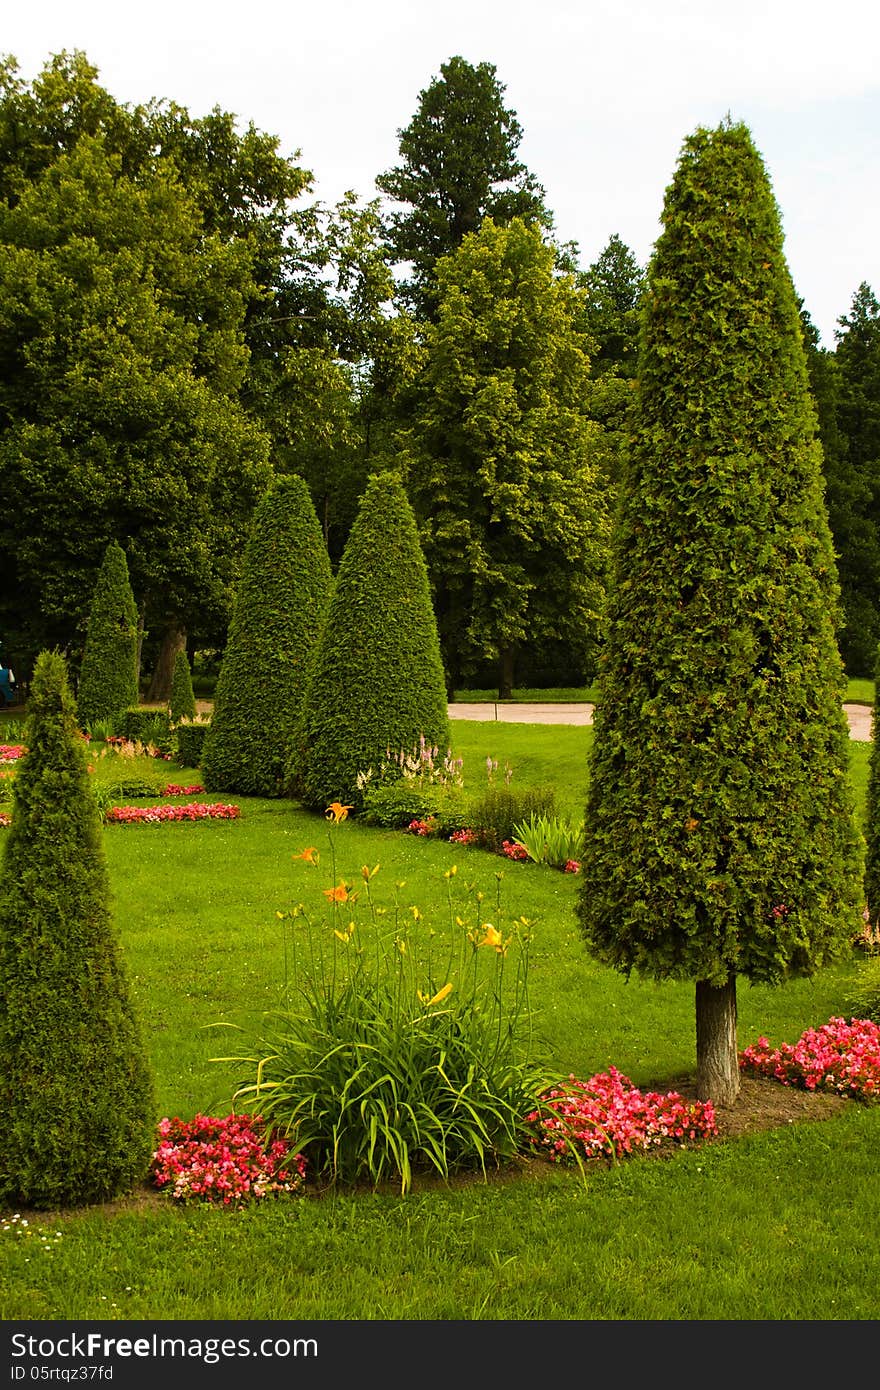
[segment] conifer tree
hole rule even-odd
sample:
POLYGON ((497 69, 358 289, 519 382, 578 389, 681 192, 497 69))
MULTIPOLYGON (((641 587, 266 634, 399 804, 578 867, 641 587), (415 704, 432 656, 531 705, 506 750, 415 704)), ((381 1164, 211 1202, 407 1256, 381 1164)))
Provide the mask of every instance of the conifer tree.
MULTIPOLYGON (((875 701, 872 713, 871 744, 868 785, 866 798, 865 829, 866 848, 864 886, 870 925, 876 930, 880 927, 880 711, 875 693, 875 701)), ((880 645, 878 645, 874 671, 875 691, 880 691, 880 645)))
POLYGON ((737 1092, 736 977, 771 984, 812 973, 846 949, 858 926, 862 848, 848 776, 848 727, 842 708, 844 677, 836 643, 839 598, 832 543, 822 494, 821 461, 794 290, 785 261, 778 211, 763 163, 745 126, 728 122, 713 131, 698 129, 686 142, 664 206, 663 227, 648 274, 633 437, 616 524, 593 749, 578 913, 590 953, 626 974, 696 981, 697 1084, 701 1095, 731 1105, 737 1092))
POLYGON ((311 656, 325 616, 332 583, 330 561, 308 488, 301 477, 293 475, 277 479, 256 508, 215 693, 212 720, 204 741, 201 770, 208 791, 234 791, 248 795, 273 796, 281 795, 285 760, 303 701, 311 656))
POLYGON ((423 734, 429 745, 448 746, 448 716, 444 674, 426 567, 412 509, 398 475, 388 471, 371 476, 341 559, 333 595, 303 707, 303 719, 290 761, 291 788, 310 808, 322 810, 335 799, 361 809, 362 797, 356 774, 380 763, 387 751, 412 750, 423 734))
POLYGON ((86 728, 98 720, 111 719, 138 704, 138 614, 130 584, 126 555, 115 539, 107 546, 95 583, 78 686, 77 708, 82 725, 86 728))
POLYGON ((50 1209, 99 1202, 124 1193, 146 1175, 154 1136, 155 1115, 151 1075, 133 1010, 109 904, 109 886, 99 814, 91 789, 63 656, 45 651, 36 662, 28 706, 27 746, 14 783, 12 819, 0 874, 0 1175, 0 1201, 50 1209))
POLYGON ((196 712, 196 704, 193 690, 190 666, 185 647, 181 647, 176 653, 173 671, 169 707, 170 719, 175 723, 183 719, 194 719, 196 712))

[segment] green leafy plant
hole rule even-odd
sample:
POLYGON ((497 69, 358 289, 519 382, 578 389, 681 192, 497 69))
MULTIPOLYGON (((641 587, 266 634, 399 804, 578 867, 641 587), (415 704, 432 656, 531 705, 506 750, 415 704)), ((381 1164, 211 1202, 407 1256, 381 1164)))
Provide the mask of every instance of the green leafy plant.
POLYGON ((425 785, 409 779, 399 778, 389 784, 377 786, 366 794, 363 817, 367 824, 391 828, 404 828, 414 819, 435 818, 439 832, 448 834, 469 824, 469 800, 460 788, 437 785, 425 785))
POLYGON ((855 979, 846 998, 847 1009, 854 1018, 868 1019, 880 1025, 880 956, 872 956, 860 965, 855 979))
MULTIPOLYGON (((285 935, 288 974, 285 1005, 268 1018, 265 1031, 246 1055, 215 1060, 247 1066, 252 1076, 236 1090, 232 1105, 263 1114, 271 1134, 289 1139, 306 1158, 311 1173, 329 1185, 394 1180, 405 1193, 419 1170, 447 1176, 462 1170, 482 1171, 514 1160, 525 1144, 523 1121, 549 1080, 532 1058, 531 1018, 528 999, 528 955, 533 925, 523 917, 511 921, 502 906, 500 876, 491 910, 483 893, 470 889, 455 893, 456 868, 446 871, 447 919, 444 929, 426 922, 418 906, 404 904, 399 883, 390 903, 382 905, 373 894, 378 867, 363 866, 359 888, 338 877, 332 831, 330 841, 331 886, 323 891, 330 914, 316 919, 304 903, 277 915, 285 935)), ((319 852, 310 846, 301 857, 317 865, 319 852)), ((347 810, 336 803, 340 820, 347 810)))
POLYGON ((471 802, 467 824, 475 833, 475 844, 501 854, 504 841, 513 839, 516 825, 525 822, 532 816, 550 817, 555 812, 555 793, 552 787, 535 787, 513 790, 508 786, 490 786, 486 792, 471 802))
POLYGON ((537 863, 545 863, 554 867, 563 868, 568 862, 579 860, 583 837, 583 823, 575 824, 564 817, 537 815, 533 813, 526 821, 516 824, 513 831, 514 843, 521 845, 526 851, 530 859, 537 863))

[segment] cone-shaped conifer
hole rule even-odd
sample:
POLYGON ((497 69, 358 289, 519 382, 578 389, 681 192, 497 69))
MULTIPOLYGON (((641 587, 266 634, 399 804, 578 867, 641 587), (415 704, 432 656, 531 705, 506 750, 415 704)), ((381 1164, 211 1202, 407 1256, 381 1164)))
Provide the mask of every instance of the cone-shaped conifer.
POLYGON ((99 1202, 124 1193, 147 1174, 156 1118, 149 1067, 132 1007, 127 980, 111 916, 101 822, 91 789, 63 656, 45 651, 36 662, 29 698, 26 746, 14 784, 12 817, 0 877, 0 1163, 0 1202, 48 1209, 99 1202))
POLYGON ((172 684, 169 703, 169 712, 172 722, 177 722, 182 719, 194 719, 196 712, 196 704, 193 690, 190 666, 185 647, 181 647, 176 653, 172 677, 172 684))
POLYGON ((128 567, 124 551, 115 540, 107 546, 95 583, 78 686, 77 709, 83 728, 98 720, 111 719, 139 703, 137 655, 138 639, 138 615, 129 580, 128 567))
POLYGON ((745 126, 729 122, 712 131, 701 129, 687 140, 665 202, 662 230, 650 268, 642 325, 637 416, 617 522, 593 749, 579 904, 580 921, 590 952, 623 972, 697 982, 697 1087, 723 1105, 737 1095, 736 976, 771 984, 812 973, 845 948, 857 928, 862 849, 848 776, 848 727, 842 708, 844 678, 836 644, 838 589, 796 298, 784 257, 779 215, 761 159, 745 126))
POLYGON ((312 653, 324 620, 332 586, 332 570, 321 530, 306 483, 298 475, 276 479, 255 511, 214 698, 213 716, 204 743, 201 768, 206 789, 262 796, 280 796, 287 753, 302 705, 312 653))
POLYGON ((370 479, 339 566, 335 588, 303 708, 303 721, 291 760, 292 788, 308 807, 322 809, 335 799, 360 809, 362 801, 356 774, 378 764, 387 751, 413 750, 422 734, 430 745, 448 746, 448 717, 444 673, 427 572, 411 507, 399 477, 389 470, 370 479))
POLYGON ((872 742, 870 755, 865 820, 866 855, 864 880, 865 896, 870 924, 876 931, 880 926, 880 699, 877 694, 880 690, 880 646, 878 646, 874 673, 875 689, 875 701, 872 714, 872 742))

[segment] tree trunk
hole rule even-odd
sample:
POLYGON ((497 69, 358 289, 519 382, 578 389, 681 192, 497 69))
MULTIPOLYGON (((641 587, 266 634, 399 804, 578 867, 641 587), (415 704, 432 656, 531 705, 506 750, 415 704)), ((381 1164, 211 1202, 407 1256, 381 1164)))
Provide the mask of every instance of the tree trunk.
POLYGON ((147 703, 167 702, 170 698, 175 660, 179 650, 185 649, 186 641, 186 629, 175 619, 171 619, 164 633, 158 658, 145 699, 147 703))
POLYGON ((730 1107, 735 1103, 740 1087, 737 1048, 736 976, 732 973, 725 986, 715 987, 704 981, 696 981, 697 1092, 699 1099, 711 1099, 717 1107, 730 1107))
POLYGON ((498 676, 498 696, 500 700, 512 700, 513 693, 515 658, 514 648, 510 646, 505 646, 499 649, 498 676))

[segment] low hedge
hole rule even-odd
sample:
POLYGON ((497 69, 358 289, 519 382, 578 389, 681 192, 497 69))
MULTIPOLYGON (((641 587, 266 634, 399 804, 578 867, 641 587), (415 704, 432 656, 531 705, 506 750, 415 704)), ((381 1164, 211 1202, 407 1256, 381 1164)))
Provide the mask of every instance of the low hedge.
POLYGON ((197 768, 200 764, 205 737, 210 726, 210 722, 189 724, 183 723, 178 725, 175 732, 175 756, 177 763, 182 766, 197 768))

